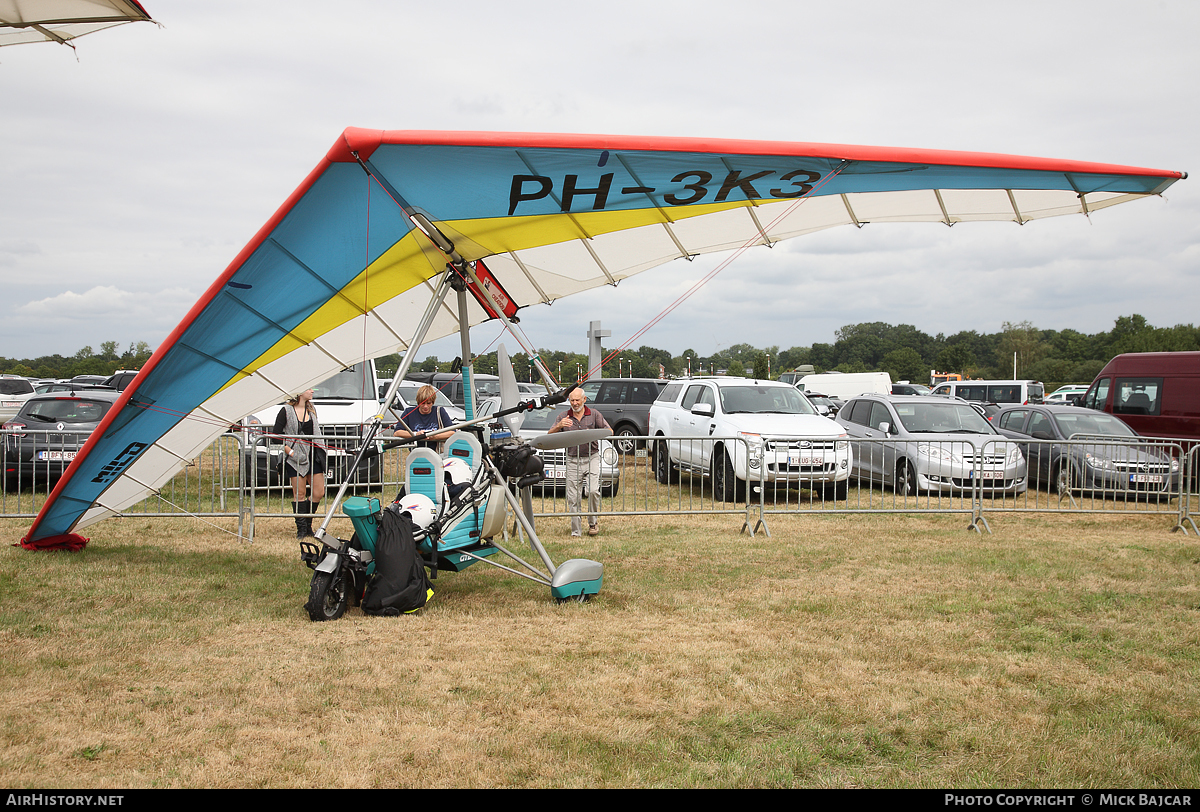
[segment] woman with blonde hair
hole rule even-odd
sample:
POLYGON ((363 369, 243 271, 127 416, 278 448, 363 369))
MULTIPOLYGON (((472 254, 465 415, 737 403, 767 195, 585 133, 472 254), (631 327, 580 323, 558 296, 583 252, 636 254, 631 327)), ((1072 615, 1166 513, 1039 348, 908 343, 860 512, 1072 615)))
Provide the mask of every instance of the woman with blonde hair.
POLYGON ((315 407, 312 403, 313 391, 309 389, 290 398, 278 413, 273 429, 275 435, 284 435, 284 474, 292 489, 297 539, 312 537, 312 518, 306 515, 315 513, 325 493, 326 454, 314 441, 302 439, 303 436, 320 438, 320 426, 315 407))

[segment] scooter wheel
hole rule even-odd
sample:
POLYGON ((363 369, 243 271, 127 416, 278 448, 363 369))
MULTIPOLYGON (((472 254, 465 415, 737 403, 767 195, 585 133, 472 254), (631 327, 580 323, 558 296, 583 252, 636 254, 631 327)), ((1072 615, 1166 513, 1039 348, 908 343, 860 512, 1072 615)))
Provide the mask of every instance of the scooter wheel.
POLYGON ((351 588, 351 578, 348 572, 339 573, 335 583, 333 574, 325 572, 316 572, 313 576, 310 588, 310 595, 306 606, 310 619, 317 622, 339 619, 345 612, 350 598, 351 588))

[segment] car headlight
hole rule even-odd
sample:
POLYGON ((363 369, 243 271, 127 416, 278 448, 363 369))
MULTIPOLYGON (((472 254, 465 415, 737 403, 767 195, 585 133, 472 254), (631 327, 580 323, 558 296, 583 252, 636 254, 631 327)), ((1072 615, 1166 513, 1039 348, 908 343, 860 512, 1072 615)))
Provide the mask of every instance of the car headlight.
POLYGON ((616 466, 618 462, 618 454, 615 448, 609 443, 602 443, 601 454, 602 461, 605 465, 616 466))
POLYGON ((1019 446, 1010 446, 1007 456, 1008 465, 1013 465, 1017 464, 1021 461, 1022 457, 1019 446))
POLYGON ((938 444, 928 443, 918 443, 917 448, 918 454, 928 457, 934 460, 939 460, 945 462, 954 462, 958 461, 957 456, 947 449, 938 444))
POLYGON ((1086 451, 1085 456, 1086 463, 1091 467, 1105 470, 1109 470, 1113 468, 1113 462, 1109 459, 1086 451))
POLYGON ((841 433, 835 443, 835 447, 836 451, 841 452, 847 451, 849 447, 848 433, 841 433))

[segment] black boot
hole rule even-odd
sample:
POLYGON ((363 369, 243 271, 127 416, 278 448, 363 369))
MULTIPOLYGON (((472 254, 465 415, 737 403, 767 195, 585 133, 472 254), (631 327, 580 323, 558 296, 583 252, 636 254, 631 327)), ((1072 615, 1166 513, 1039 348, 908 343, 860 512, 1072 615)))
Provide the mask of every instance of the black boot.
POLYGON ((311 520, 303 518, 299 514, 310 512, 309 507, 309 502, 304 501, 293 502, 295 516, 296 532, 296 538, 301 541, 311 535, 311 520))

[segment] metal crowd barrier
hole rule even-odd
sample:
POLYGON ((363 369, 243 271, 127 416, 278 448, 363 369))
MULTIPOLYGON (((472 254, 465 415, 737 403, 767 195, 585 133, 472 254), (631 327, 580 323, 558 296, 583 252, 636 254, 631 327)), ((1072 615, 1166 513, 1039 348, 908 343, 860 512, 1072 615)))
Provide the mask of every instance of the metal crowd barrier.
MULTIPOLYGON (((1066 441, 967 438, 951 442, 744 436, 673 439, 637 437, 624 454, 611 442, 602 451, 600 518, 689 514, 742 516, 742 531, 770 533, 768 518, 788 514, 930 513, 969 516, 969 529, 990 531, 989 515, 1040 512, 1162 515, 1171 517, 1174 530, 1196 531, 1200 446, 1141 437, 1135 442, 1079 437, 1066 441), (729 484, 728 473, 712 463, 725 457, 749 460, 750 480, 729 484), (1012 471, 1012 449, 1018 449, 1021 474, 1012 471)), ((237 518, 239 536, 252 541, 257 518, 294 518, 293 494, 281 471, 282 438, 226 433, 186 465, 167 485, 124 513, 145 517, 190 516, 237 518)), ((23 429, 0 432, 0 464, 5 474, 0 516, 33 519, 52 488, 54 477, 73 457, 74 438, 55 431, 23 429), (41 457, 20 465, 20 443, 42 434, 41 457)), ((297 438, 326 449, 328 473, 325 498, 313 517, 322 519, 343 478, 350 476, 352 493, 378 495, 390 502, 402 485, 407 446, 369 456, 356 472, 347 471, 351 458, 345 437, 297 438)), ((565 495, 565 451, 542 451, 548 479, 528 492, 526 503, 532 518, 568 519, 565 495)))
MULTIPOLYGON (((180 472, 154 494, 123 512, 127 515, 158 517, 185 515, 208 517, 240 517, 244 510, 241 501, 244 495, 237 486, 241 462, 239 437, 226 433, 188 462, 180 472)), ((34 518, 77 452, 81 439, 77 433, 23 428, 0 430, 0 468, 3 472, 3 487, 0 496, 0 515, 10 518, 34 518)))
POLYGON ((965 438, 960 441, 922 441, 876 438, 851 440, 855 463, 845 499, 831 498, 822 490, 802 487, 795 493, 762 477, 763 516, 809 510, 845 513, 882 512, 970 514, 969 530, 989 529, 988 514, 1022 512, 1074 512, 1152 514, 1174 517, 1174 529, 1186 529, 1191 498, 1181 443, 1140 437, 1134 443, 1108 438, 1081 437, 1066 441, 965 438))
MULTIPOLYGON (((743 516, 743 527, 753 530, 758 511, 754 503, 742 499, 727 502, 715 496, 709 483, 710 471, 705 462, 716 448, 733 449, 745 457, 750 450, 744 437, 687 438, 672 440, 633 437, 624 439, 627 450, 622 452, 616 443, 608 442, 602 450, 601 485, 601 514, 613 516, 641 516, 695 514, 724 515, 731 514, 743 516)), ((540 452, 551 475, 541 484, 532 488, 533 518, 564 517, 587 514, 588 502, 586 492, 581 502, 580 514, 568 512, 565 499, 565 451, 540 452)))

